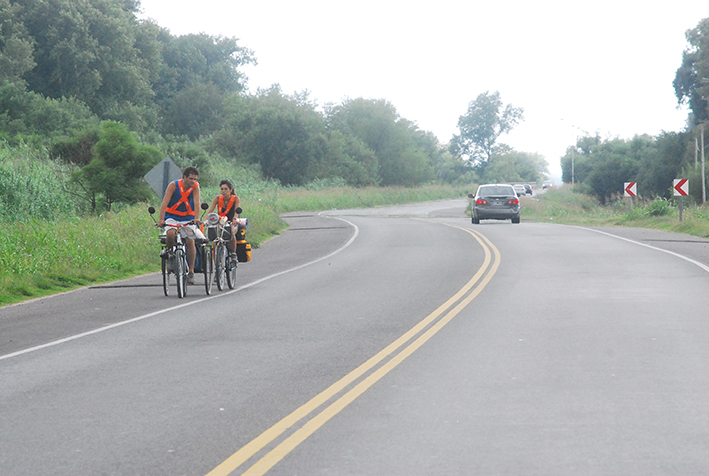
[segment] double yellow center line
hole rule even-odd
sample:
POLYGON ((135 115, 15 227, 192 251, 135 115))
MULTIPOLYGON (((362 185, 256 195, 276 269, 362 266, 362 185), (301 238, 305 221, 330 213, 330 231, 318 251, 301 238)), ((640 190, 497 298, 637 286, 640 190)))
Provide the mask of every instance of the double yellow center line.
POLYGON ((485 261, 468 283, 445 303, 407 332, 384 349, 354 370, 287 416, 247 444, 210 472, 206 476, 225 476, 229 475, 295 425, 335 397, 370 371, 370 373, 352 388, 314 415, 300 427, 241 474, 250 476, 263 475, 318 429, 418 349, 449 322, 476 297, 489 282, 499 267, 500 261, 500 253, 494 245, 480 233, 454 225, 448 225, 462 230, 472 235, 484 249, 485 261))

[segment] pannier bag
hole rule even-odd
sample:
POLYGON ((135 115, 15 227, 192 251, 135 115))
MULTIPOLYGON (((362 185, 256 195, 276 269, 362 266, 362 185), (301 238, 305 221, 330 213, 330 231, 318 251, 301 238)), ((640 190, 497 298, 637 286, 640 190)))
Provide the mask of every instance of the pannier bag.
POLYGON ((251 244, 247 240, 245 236, 245 228, 240 227, 237 229, 236 236, 237 245, 236 250, 237 258, 238 262, 246 262, 250 261, 251 257, 251 244))

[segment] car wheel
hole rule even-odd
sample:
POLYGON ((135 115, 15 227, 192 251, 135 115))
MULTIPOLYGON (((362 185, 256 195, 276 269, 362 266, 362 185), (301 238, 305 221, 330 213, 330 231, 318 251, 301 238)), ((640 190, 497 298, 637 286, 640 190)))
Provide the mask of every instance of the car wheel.
POLYGON ((511 221, 512 223, 519 224, 520 222, 520 217, 514 217, 516 218, 512 218, 511 221))
POLYGON ((480 222, 478 218, 473 217, 472 219, 472 223, 475 224, 479 224, 480 222))

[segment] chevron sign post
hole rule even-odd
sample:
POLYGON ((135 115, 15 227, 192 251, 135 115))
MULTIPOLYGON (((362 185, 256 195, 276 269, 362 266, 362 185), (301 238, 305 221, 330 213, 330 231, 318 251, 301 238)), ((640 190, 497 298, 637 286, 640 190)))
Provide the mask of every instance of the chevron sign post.
POLYGON ((624 196, 627 197, 636 197, 637 195, 637 182, 625 182, 624 185, 624 196))
POLYGON ((624 182, 624 197, 629 197, 629 208, 632 212, 633 204, 633 197, 637 197, 637 182, 624 182))
POLYGON ((675 179, 673 182, 673 196, 679 196, 679 221, 681 222, 683 218, 683 197, 688 195, 689 183, 689 179, 675 179))
POLYGON ((673 182, 673 196, 688 196, 689 181, 688 179, 674 179, 673 182))

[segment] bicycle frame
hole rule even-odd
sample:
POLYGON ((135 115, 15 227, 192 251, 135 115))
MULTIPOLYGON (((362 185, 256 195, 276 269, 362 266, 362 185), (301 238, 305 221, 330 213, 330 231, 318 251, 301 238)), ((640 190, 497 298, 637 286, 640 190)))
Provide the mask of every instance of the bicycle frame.
POLYGON ((227 228, 227 225, 234 226, 225 222, 220 221, 217 225, 208 227, 216 230, 216 236, 213 242, 213 253, 216 283, 219 290, 224 290, 225 281, 230 290, 236 288, 236 270, 237 266, 236 262, 230 262, 229 256, 231 252, 229 244, 232 238, 231 230, 227 228), (228 239, 225 239, 224 236, 228 229, 228 239))

